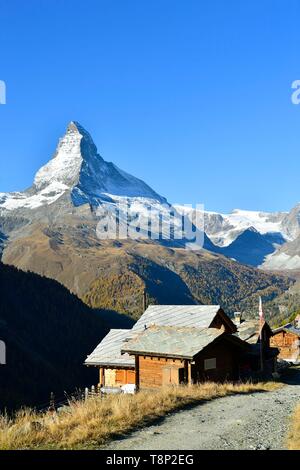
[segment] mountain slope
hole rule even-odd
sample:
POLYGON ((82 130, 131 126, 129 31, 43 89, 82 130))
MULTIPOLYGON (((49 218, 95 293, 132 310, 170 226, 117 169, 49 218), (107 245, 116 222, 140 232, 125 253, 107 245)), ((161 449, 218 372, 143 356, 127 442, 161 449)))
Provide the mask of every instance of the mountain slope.
POLYGON ((261 267, 267 270, 275 270, 279 271, 281 270, 300 271, 300 234, 297 238, 285 244, 278 250, 274 253, 270 254, 265 260, 261 267))
MULTIPOLYGON (((269 295, 273 296, 286 290, 290 284, 289 280, 252 270, 221 256, 225 247, 215 245, 204 233, 204 250, 196 251, 184 250, 185 240, 165 240, 168 231, 163 224, 151 225, 152 234, 160 236, 149 239, 147 227, 143 232, 145 239, 98 239, 97 228, 100 219, 99 208, 111 215, 118 210, 118 220, 127 229, 129 221, 138 223, 143 220, 150 209, 157 222, 171 210, 174 212, 174 228, 180 227, 182 221, 179 210, 168 205, 167 201, 143 182, 107 162, 99 155, 90 135, 77 123, 72 122, 57 147, 54 157, 37 172, 32 187, 25 192, 0 194, 0 230, 5 238, 1 245, 3 262, 57 280, 90 305, 116 309, 122 313, 128 313, 136 318, 141 312, 141 293, 145 286, 152 302, 169 303, 221 302, 230 312, 247 303, 247 299, 267 289, 269 295), (129 219, 118 207, 119 201, 129 207, 129 219), (235 287, 230 286, 229 279, 236 283, 235 287)), ((228 256, 244 260, 239 238, 235 244, 236 252, 228 252, 228 256)), ((280 223, 269 216, 269 226, 280 223)), ((217 217, 222 230, 222 217, 217 217)), ((198 233, 203 233, 203 228, 199 227, 198 233)), ((214 233, 211 227, 209 233, 214 233)))
POLYGON ((113 311, 109 314, 95 311, 89 308, 57 282, 44 278, 32 273, 26 273, 0 263, 0 339, 6 343, 7 353, 7 364, 0 367, 1 380, 0 401, 0 409, 9 408, 16 408, 26 405, 37 405, 49 402, 50 393, 54 392, 57 398, 63 397, 64 391, 73 392, 76 388, 95 383, 97 379, 95 371, 82 365, 87 355, 105 335, 111 327, 128 327, 132 324, 130 320, 123 316, 117 316, 113 311))
POLYGON ((267 270, 279 270, 300 271, 300 229, 299 231, 300 223, 300 202, 287 214, 283 222, 287 233, 289 237, 288 241, 277 250, 266 258, 261 267, 267 270))
MULTIPOLYGON (((248 211, 236 209, 229 214, 222 214, 214 212, 204 212, 204 230, 209 243, 205 244, 205 248, 213 252, 238 260, 239 262, 258 267, 259 266, 265 267, 264 263, 272 253, 280 252, 280 246, 286 246, 300 234, 300 205, 298 205, 289 213, 279 212, 275 213, 271 213, 252 211, 248 211)), ((190 219, 193 220, 198 210, 190 209, 189 214, 190 219)), ((183 206, 175 206, 180 213, 183 206)))
POLYGON ((250 313, 260 294, 272 298, 288 289, 291 283, 289 279, 265 273, 256 269, 244 266, 221 255, 204 250, 196 252, 174 247, 168 247, 149 241, 141 241, 125 240, 117 242, 98 240, 95 234, 95 227, 91 224, 79 224, 73 219, 63 226, 49 226, 34 225, 30 234, 12 242, 5 249, 3 259, 6 264, 15 264, 24 270, 30 269, 42 275, 58 280, 92 307, 113 309, 121 313, 126 313, 137 319, 142 312, 142 295, 145 287, 152 303, 180 304, 199 303, 221 303, 231 313, 241 308, 248 308, 250 313), (257 298, 253 303, 252 298, 257 298))
MULTIPOLYGON (((253 228, 263 235, 271 233, 281 234, 281 236, 284 240, 290 238, 291 228, 287 230, 285 221, 287 218, 288 214, 283 212, 272 213, 235 209, 229 214, 221 214, 213 212, 205 212, 205 228, 206 232, 213 242, 215 244, 222 247, 228 246, 242 233, 246 230, 253 228)), ((295 226, 293 230, 297 230, 295 226)))
POLYGON ((265 235, 260 234, 257 230, 252 227, 243 232, 228 246, 222 248, 222 254, 228 257, 236 260, 243 264, 255 266, 258 266, 262 264, 266 256, 274 252, 275 249, 272 243, 269 242, 265 235))

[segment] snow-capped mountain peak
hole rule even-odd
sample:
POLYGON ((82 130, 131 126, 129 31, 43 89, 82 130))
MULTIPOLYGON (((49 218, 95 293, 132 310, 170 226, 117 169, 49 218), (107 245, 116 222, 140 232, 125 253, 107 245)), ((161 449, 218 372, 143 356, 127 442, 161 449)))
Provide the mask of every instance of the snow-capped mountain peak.
POLYGON ((37 172, 34 181, 34 185, 38 190, 44 187, 50 183, 58 182, 64 184, 70 188, 74 186, 78 183, 83 162, 96 158, 97 158, 103 162, 103 160, 97 153, 97 149, 89 133, 78 123, 72 121, 68 126, 65 135, 60 139, 55 153, 52 159, 37 172))
POLYGON ((167 203, 166 199, 159 195, 141 180, 125 172, 112 163, 104 160, 99 154, 91 136, 78 122, 72 121, 68 126, 65 134, 59 141, 53 158, 43 166, 35 175, 33 186, 27 191, 16 193, 0 193, 0 209, 11 210, 23 208, 32 209, 51 204, 67 192, 70 192, 70 201, 75 207, 84 204, 97 205, 102 201, 114 201, 114 197, 139 198, 146 198, 161 203, 167 203))
POLYGON ((220 214, 208 212, 205 213, 206 223, 206 231, 214 243, 220 246, 228 246, 245 230, 252 228, 256 229, 260 234, 275 233, 281 233, 284 237, 288 239, 288 234, 284 232, 283 221, 287 214, 282 212, 274 213, 251 211, 238 209, 234 209, 230 214, 220 214))
POLYGON ((161 202, 166 201, 142 181, 135 177, 126 173, 111 162, 106 162, 99 154, 91 136, 78 122, 71 122, 68 127, 65 135, 59 142, 56 152, 53 159, 38 171, 34 183, 37 188, 43 187, 51 182, 55 181, 67 185, 71 190, 72 203, 76 206, 87 203, 96 204, 101 200, 113 200, 111 196, 138 197, 152 198, 161 202))

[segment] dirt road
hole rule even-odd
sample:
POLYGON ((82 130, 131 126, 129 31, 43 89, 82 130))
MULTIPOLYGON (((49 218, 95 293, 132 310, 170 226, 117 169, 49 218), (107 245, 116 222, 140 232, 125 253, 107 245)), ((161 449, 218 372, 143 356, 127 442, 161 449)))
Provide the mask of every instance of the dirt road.
POLYGON ((136 431, 125 437, 111 442, 105 449, 114 450, 137 450, 141 449, 150 450, 176 450, 217 449, 221 450, 232 449, 285 449, 290 417, 296 404, 300 401, 300 371, 298 370, 290 374, 289 382, 284 387, 277 391, 224 397, 174 413, 170 414, 155 424, 136 431))

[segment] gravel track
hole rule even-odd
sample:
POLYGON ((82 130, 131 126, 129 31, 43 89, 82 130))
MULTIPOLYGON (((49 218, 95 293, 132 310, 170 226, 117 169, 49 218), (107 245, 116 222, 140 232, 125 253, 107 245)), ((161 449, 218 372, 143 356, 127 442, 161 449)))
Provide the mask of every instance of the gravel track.
POLYGON ((288 371, 287 382, 281 389, 272 392, 254 393, 243 395, 229 396, 217 399, 170 414, 154 424, 135 431, 128 435, 111 442, 103 448, 110 450, 193 450, 215 449, 219 450, 250 449, 256 450, 271 449, 286 449, 286 439, 288 431, 290 417, 296 405, 300 400, 300 370, 288 371))

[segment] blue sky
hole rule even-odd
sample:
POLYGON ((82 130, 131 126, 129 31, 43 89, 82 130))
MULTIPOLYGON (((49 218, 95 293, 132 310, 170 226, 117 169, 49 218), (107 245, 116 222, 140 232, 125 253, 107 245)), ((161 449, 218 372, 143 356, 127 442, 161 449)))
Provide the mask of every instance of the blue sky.
POLYGON ((173 203, 204 203, 207 209, 226 212, 234 208, 269 210, 288 210, 300 200, 299 169, 300 125, 300 106, 291 104, 291 83, 300 77, 300 0, 254 0, 245 3, 240 0, 88 0, 84 2, 76 0, 0 0, 0 80, 5 80, 7 87, 7 105, 0 105, 0 191, 20 190, 31 185, 35 171, 52 156, 57 142, 70 120, 77 120, 90 131, 103 157, 144 180, 173 203))

